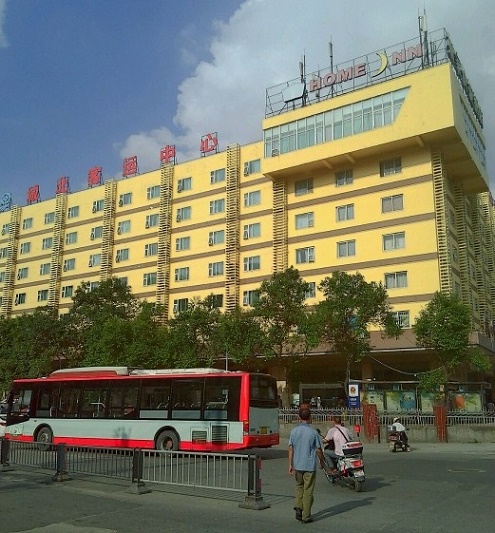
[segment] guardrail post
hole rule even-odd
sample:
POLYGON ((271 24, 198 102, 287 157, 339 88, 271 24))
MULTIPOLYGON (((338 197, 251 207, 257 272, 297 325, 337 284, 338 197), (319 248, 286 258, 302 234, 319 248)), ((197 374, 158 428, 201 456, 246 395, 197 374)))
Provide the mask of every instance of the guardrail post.
POLYGON ((261 466, 261 459, 256 455, 248 455, 248 493, 243 502, 239 503, 239 507, 256 510, 261 510, 271 507, 263 499, 261 492, 261 478, 260 474, 261 466))
POLYGON ((64 443, 59 443, 61 444, 57 444, 56 451, 56 469, 57 469, 56 473, 52 478, 52 480, 58 482, 67 481, 73 479, 69 475, 67 471, 66 460, 66 452, 64 443))
POLYGON ((133 449, 132 468, 132 478, 130 487, 128 488, 126 492, 137 494, 143 494, 147 493, 152 492, 151 489, 147 488, 145 484, 142 480, 143 473, 144 457, 144 453, 142 449, 133 449))
POLYGON ((4 438, 0 438, 0 463, 2 467, 2 471, 7 471, 12 469, 9 462, 10 454, 10 441, 4 438))

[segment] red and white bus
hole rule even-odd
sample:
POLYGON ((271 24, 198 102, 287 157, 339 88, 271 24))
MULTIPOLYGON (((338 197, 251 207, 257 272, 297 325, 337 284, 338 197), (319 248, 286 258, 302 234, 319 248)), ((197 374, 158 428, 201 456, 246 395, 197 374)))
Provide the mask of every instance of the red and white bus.
POLYGON ((200 369, 170 369, 147 370, 122 367, 90 367, 58 370, 43 378, 14 380, 9 398, 6 434, 7 439, 29 442, 110 447, 124 447, 169 450, 218 451, 270 446, 279 444, 277 387, 275 379, 270 375, 245 372, 234 372, 208 368, 200 369))

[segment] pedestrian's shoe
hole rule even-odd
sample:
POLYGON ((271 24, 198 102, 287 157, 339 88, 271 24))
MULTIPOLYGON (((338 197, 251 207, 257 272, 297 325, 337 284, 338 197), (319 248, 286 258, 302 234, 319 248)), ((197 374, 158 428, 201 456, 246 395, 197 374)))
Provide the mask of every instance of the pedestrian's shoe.
POLYGON ((302 520, 302 522, 303 524, 312 523, 314 520, 310 517, 304 520, 302 520))
POLYGON ((295 512, 295 516, 296 520, 302 521, 302 509, 297 507, 294 507, 295 512))

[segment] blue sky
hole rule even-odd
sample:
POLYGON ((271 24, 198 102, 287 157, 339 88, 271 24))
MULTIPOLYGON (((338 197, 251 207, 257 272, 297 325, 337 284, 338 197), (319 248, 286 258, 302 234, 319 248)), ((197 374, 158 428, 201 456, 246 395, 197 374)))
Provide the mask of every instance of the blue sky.
POLYGON ((0 194, 11 192, 15 203, 25 206, 28 187, 39 183, 42 199, 54 197, 57 178, 68 175, 72 192, 86 187, 88 169, 102 165, 104 179, 121 176, 122 159, 137 154, 141 173, 159 167, 159 149, 169 143, 177 146, 179 163, 198 156, 201 135, 217 130, 222 150, 231 142, 245 143, 260 139, 266 87, 298 76, 298 64, 304 52, 308 71, 328 66, 328 40, 333 40, 335 64, 416 37, 418 9, 426 7, 430 31, 444 26, 448 30, 484 112, 489 169, 495 191, 495 107, 490 104, 495 86, 495 2, 491 0, 430 0, 424 1, 392 0, 343 2, 336 0, 211 0, 207 2, 187 0, 0 0, 0 194))

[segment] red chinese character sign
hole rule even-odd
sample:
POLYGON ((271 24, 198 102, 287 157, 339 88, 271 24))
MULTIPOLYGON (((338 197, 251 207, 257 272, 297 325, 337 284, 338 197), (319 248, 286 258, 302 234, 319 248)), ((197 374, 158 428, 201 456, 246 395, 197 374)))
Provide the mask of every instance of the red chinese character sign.
POLYGON ((102 167, 96 167, 98 166, 91 168, 88 172, 88 188, 101 185, 102 181, 102 167))
POLYGON ((175 145, 168 145, 166 146, 160 150, 160 160, 162 164, 170 164, 168 163, 176 164, 176 150, 175 145))
POLYGON ((218 143, 217 132, 212 132, 214 133, 209 133, 201 137, 200 151, 203 156, 207 153, 212 152, 218 152, 218 143))
POLYGON ((127 177, 132 176, 138 174, 138 169, 137 156, 130 156, 132 157, 125 158, 123 162, 123 171, 122 173, 123 177, 127 177))
POLYGON ((27 194, 27 204, 29 204, 36 203, 40 201, 40 196, 39 185, 34 185, 29 188, 27 194))
POLYGON ((57 183, 56 194, 69 193, 70 193, 69 181, 69 177, 60 177, 57 181, 57 183))

